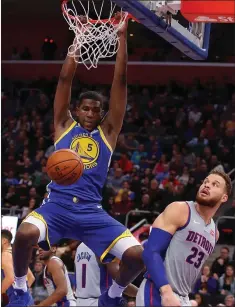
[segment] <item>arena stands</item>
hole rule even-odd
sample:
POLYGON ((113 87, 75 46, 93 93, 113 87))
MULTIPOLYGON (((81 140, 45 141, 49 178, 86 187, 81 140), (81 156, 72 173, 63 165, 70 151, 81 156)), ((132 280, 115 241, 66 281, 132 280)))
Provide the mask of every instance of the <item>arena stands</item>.
MULTIPOLYGON (((125 224, 127 212, 138 209, 128 220, 128 226, 132 227, 142 219, 151 225, 153 214, 138 214, 138 210, 161 213, 167 205, 174 200, 190 200, 195 198, 196 191, 205 175, 215 167, 221 167, 232 176, 235 165, 235 87, 229 83, 217 84, 212 81, 203 84, 198 80, 190 86, 174 83, 170 83, 165 86, 148 87, 130 86, 128 90, 128 105, 124 123, 112 161, 106 184, 103 193, 103 207, 118 220, 125 224)), ((46 192, 45 188, 49 180, 45 167, 47 159, 54 149, 53 144, 54 131, 53 126, 53 97, 56 84, 56 80, 49 81, 41 80, 28 83, 4 79, 3 83, 2 106, 2 154, 3 158, 2 171, 2 215, 17 215, 20 221, 34 209, 38 207, 46 192)), ((234 254, 232 263, 227 248, 223 247, 211 268, 203 268, 202 275, 195 286, 193 296, 200 306, 215 305, 219 303, 232 307, 235 293, 234 254)), ((42 265, 38 260, 35 251, 31 266, 35 274, 36 280, 33 286, 33 297, 39 302, 45 295, 45 290, 41 281, 42 265)), ((72 96, 71 111, 74 114, 78 94, 87 89, 98 89, 108 100, 109 86, 74 85, 72 96)), ((221 222, 222 233, 220 243, 235 244, 234 220, 221 222)), ((73 270, 73 261, 74 253, 70 252, 69 247, 64 247, 62 255, 69 270, 73 270)), ((234 216, 234 198, 229 200, 220 214, 234 216)))

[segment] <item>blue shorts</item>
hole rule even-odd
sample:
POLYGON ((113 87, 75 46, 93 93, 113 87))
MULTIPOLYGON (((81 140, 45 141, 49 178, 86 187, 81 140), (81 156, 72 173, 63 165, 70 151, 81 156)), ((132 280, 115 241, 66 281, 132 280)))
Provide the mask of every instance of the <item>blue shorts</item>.
POLYGON ((132 235, 128 229, 105 212, 99 204, 84 203, 77 202, 77 198, 66 197, 60 198, 52 197, 51 194, 49 199, 44 200, 42 206, 29 214, 29 216, 33 216, 43 221, 46 226, 47 232, 47 240, 38 244, 44 249, 49 249, 51 245, 56 244, 60 239, 65 238, 82 241, 99 257, 102 262, 109 262, 115 257, 108 253, 118 240, 125 237, 131 237, 132 235))

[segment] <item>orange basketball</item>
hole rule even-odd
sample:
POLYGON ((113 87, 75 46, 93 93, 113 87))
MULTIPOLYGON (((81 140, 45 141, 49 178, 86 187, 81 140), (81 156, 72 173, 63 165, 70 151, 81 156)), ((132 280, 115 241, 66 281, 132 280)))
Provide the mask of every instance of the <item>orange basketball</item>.
POLYGON ((82 176, 83 170, 83 164, 81 159, 78 154, 73 151, 69 149, 61 149, 56 151, 48 158, 48 159, 46 167, 48 175, 51 179, 53 181, 60 185, 70 185, 74 183, 82 176))

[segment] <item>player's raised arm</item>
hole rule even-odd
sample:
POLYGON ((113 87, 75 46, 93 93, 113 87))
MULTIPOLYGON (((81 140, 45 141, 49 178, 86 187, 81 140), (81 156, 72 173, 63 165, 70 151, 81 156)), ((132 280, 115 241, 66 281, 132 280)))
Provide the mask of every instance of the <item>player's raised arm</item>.
POLYGON ((179 228, 185 225, 188 219, 189 211, 188 205, 184 202, 174 202, 169 205, 160 216, 159 215, 152 225, 152 229, 147 243, 143 253, 143 259, 149 273, 156 287, 160 291, 162 299, 162 306, 180 306, 180 303, 178 299, 174 294, 172 289, 168 282, 164 265, 164 261, 163 256, 165 254, 173 236, 177 230, 179 228))
POLYGON ((57 87, 54 102, 54 118, 55 138, 55 142, 59 138, 64 131, 66 131, 73 122, 69 109, 71 97, 71 92, 72 84, 77 65, 73 57, 67 56, 61 70, 57 87))
POLYGON ((113 149, 116 145, 117 138, 121 130, 126 109, 127 101, 127 20, 124 25, 120 30, 118 35, 120 36, 120 46, 117 54, 114 75, 112 85, 110 99, 109 110, 107 115, 101 125, 105 135, 113 149))
POLYGON ((52 277, 53 281, 55 285, 55 291, 48 297, 38 305, 36 306, 51 306, 61 300, 67 293, 68 292, 65 274, 62 262, 58 261, 54 259, 51 259, 47 267, 47 271, 52 277))

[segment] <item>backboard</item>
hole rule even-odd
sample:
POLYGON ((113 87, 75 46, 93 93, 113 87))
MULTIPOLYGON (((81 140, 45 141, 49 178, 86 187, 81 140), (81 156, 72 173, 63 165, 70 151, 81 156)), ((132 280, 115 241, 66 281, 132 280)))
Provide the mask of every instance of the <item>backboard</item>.
POLYGON ((181 7, 181 1, 168 0, 164 1, 132 0, 111 0, 126 11, 127 11, 139 20, 145 26, 167 41, 186 55, 192 59, 197 60, 206 60, 208 53, 210 34, 210 23, 198 22, 190 22, 185 19, 185 22, 182 24, 177 15, 177 13, 181 7), (171 26, 168 26, 166 18, 168 13, 172 16, 171 21, 171 26))

